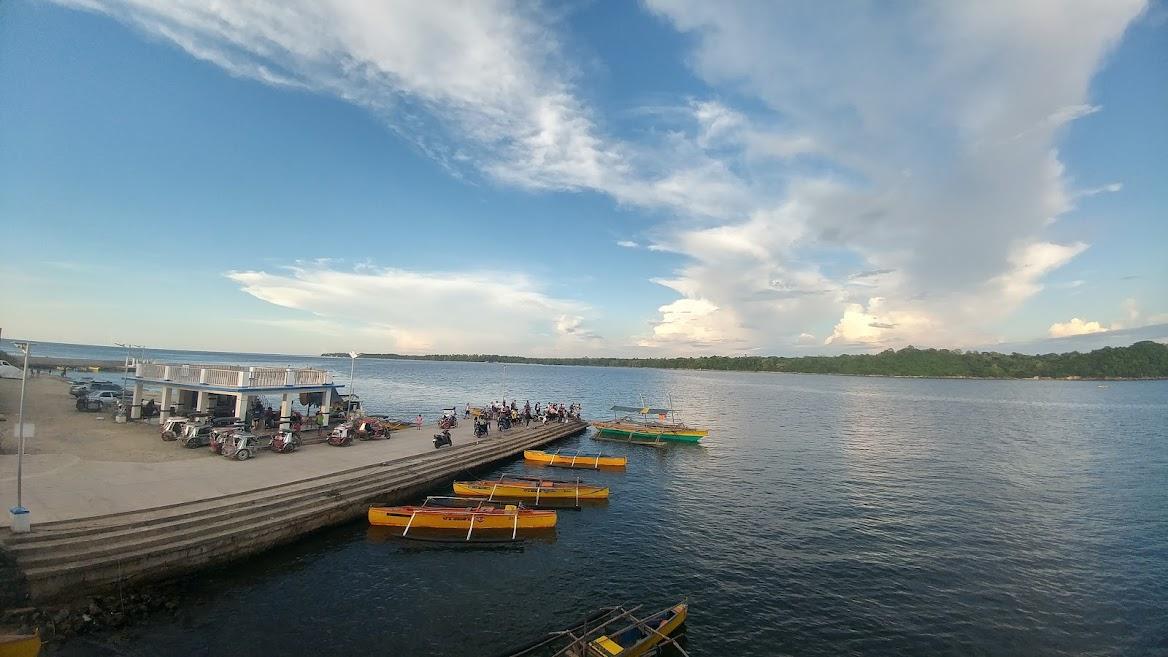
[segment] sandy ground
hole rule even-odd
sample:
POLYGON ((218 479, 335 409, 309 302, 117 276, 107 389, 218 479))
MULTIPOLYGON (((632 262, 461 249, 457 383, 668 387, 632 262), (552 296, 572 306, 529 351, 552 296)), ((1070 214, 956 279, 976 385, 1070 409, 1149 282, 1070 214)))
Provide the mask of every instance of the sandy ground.
MULTIPOLYGON (((41 375, 29 379, 25 398, 25 420, 35 425, 34 436, 26 440, 26 454, 67 454, 86 460, 125 462, 166 462, 203 457, 206 450, 189 450, 180 448, 173 442, 161 441, 158 426, 142 423, 115 424, 112 411, 92 413, 76 411, 74 398, 68 393, 69 382, 57 376, 41 375)), ((14 379, 0 379, 0 411, 8 420, 0 423, 0 454, 16 454, 16 429, 21 381, 14 379)))

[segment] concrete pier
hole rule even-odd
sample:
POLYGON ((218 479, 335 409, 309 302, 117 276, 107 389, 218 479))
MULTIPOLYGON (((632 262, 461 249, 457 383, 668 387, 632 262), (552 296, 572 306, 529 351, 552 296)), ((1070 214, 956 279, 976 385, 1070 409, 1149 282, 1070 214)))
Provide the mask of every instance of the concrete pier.
MULTIPOLYGON (((203 495, 168 504, 162 492, 170 483, 183 490, 193 482, 137 481, 135 495, 146 502, 140 508, 102 515, 60 513, 68 518, 35 522, 31 533, 18 535, 5 528, 0 530, 0 607, 14 607, 101 591, 117 585, 156 581, 248 556, 316 530, 362 517, 371 503, 401 503, 471 470, 482 468, 584 430, 588 424, 578 420, 516 429, 476 441, 463 438, 466 428, 461 426, 452 448, 424 449, 432 430, 406 430, 385 442, 360 443, 348 448, 316 445, 291 455, 267 454, 248 462, 233 462, 220 457, 180 463, 207 463, 246 485, 225 494, 208 481, 203 495), (333 470, 305 477, 272 477, 278 465, 295 472, 294 460, 308 465, 314 455, 333 470), (407 454, 337 469, 337 459, 359 462, 386 452, 394 443, 407 454), (264 471, 251 469, 268 464, 264 471)), ((73 498, 73 507, 87 509, 85 498, 73 498)))

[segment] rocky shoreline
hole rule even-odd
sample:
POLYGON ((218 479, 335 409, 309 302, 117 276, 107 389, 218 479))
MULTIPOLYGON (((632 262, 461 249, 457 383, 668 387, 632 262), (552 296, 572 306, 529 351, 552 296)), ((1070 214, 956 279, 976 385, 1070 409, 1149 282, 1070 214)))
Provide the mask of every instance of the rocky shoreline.
POLYGON ((171 582, 99 596, 91 596, 61 604, 7 609, 0 618, 0 625, 20 633, 31 633, 39 629, 42 640, 51 644, 95 632, 125 627, 160 613, 175 615, 179 612, 184 586, 183 582, 171 582))

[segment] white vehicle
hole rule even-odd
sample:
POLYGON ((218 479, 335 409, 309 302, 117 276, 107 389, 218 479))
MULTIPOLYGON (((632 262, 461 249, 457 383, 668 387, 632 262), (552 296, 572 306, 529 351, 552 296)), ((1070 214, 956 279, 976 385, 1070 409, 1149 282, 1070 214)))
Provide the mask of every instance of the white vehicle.
POLYGON ((106 390, 91 392, 86 396, 86 400, 92 403, 95 401, 99 402, 103 405, 114 405, 122 399, 122 394, 120 391, 106 390))
POLYGON ((6 361, 0 360, 0 378, 12 378, 17 379, 22 378, 22 369, 12 365, 6 361))

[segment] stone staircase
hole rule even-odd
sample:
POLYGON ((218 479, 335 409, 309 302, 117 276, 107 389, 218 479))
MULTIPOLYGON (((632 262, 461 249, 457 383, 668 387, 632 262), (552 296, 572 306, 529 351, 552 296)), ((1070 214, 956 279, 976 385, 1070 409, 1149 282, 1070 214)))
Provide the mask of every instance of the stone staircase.
POLYGON ((588 426, 582 421, 548 424, 435 451, 242 493, 133 512, 37 524, 30 534, 14 534, 6 528, 0 530, 0 576, 7 591, 0 598, 0 609, 94 592, 122 583, 133 584, 162 579, 243 557, 295 539, 315 530, 364 516, 370 503, 397 503, 419 495, 467 471, 486 467, 523 451, 580 432, 588 426))

